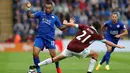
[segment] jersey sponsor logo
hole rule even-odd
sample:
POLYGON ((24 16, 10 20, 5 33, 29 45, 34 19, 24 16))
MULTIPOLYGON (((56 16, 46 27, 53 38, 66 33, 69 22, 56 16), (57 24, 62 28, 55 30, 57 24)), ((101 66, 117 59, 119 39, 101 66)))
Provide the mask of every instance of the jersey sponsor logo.
POLYGON ((113 35, 117 35, 118 34, 118 30, 114 30, 116 31, 110 31, 110 34, 113 35))
POLYGON ((42 23, 45 23, 49 25, 51 24, 51 20, 45 19, 47 18, 42 18, 42 23))

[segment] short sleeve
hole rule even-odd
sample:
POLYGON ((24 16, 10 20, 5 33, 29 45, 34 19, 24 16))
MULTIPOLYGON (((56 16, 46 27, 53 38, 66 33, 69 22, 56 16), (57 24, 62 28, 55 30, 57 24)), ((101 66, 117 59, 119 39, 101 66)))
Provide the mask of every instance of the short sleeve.
POLYGON ((121 28, 122 30, 126 29, 126 27, 121 21, 121 28))
POLYGON ((105 39, 99 40, 102 42, 103 43, 107 40, 105 39))
POLYGON ((106 26, 107 28, 109 21, 106 21, 104 24, 105 28, 106 26))
POLYGON ((39 11, 39 12, 34 13, 34 18, 39 18, 42 12, 43 11, 39 11))
POLYGON ((84 27, 88 28, 88 26, 83 24, 78 24, 78 28, 82 30, 83 30, 84 27))
POLYGON ((56 20, 55 23, 56 27, 58 27, 62 26, 62 25, 58 17, 56 16, 55 15, 56 20))

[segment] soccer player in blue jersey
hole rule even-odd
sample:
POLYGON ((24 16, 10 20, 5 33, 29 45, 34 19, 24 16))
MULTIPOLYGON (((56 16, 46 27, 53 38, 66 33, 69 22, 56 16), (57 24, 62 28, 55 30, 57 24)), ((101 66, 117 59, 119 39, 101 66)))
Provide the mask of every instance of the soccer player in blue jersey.
MULTIPOLYGON (((54 39, 55 33, 55 29, 54 25, 56 25, 56 28, 57 26, 60 30, 64 30, 64 29, 68 27, 66 26, 61 24, 61 23, 58 17, 52 13, 53 9, 53 5, 52 2, 47 2, 45 5, 45 11, 40 11, 33 14, 32 14, 30 10, 31 4, 32 3, 28 2, 26 3, 27 9, 27 14, 29 18, 37 18, 39 20, 38 27, 38 32, 36 37, 34 41, 33 54, 33 58, 35 66, 36 65, 40 62, 39 57, 39 52, 43 50, 45 46, 49 51, 50 55, 52 58, 56 56, 55 48, 55 44, 54 40, 56 39, 54 39)), ((62 73, 60 67, 59 68, 59 64, 58 62, 54 63, 56 64, 57 73, 62 73)), ((39 67, 36 69, 38 73, 41 73, 40 67, 39 67)))
MULTIPOLYGON (((113 12, 111 15, 111 20, 106 21, 104 24, 103 26, 102 24, 101 31, 102 35, 105 39, 110 41, 116 44, 118 43, 119 39, 123 36, 128 34, 128 32, 125 26, 122 21, 118 20, 118 16, 119 16, 117 12, 113 12)), ((112 52, 114 51, 115 47, 113 47, 106 45, 107 49, 107 51, 103 58, 102 59, 99 63, 96 68, 96 70, 100 70, 101 65, 106 61, 106 65, 105 68, 106 70, 110 70, 109 63, 110 57, 112 52)))

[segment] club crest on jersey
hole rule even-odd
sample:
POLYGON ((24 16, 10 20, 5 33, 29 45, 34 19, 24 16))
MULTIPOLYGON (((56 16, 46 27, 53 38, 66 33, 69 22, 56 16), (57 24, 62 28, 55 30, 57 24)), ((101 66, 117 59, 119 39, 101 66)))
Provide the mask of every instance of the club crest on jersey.
POLYGON ((53 19, 56 17, 52 16, 53 19))
POLYGON ((120 25, 117 25, 117 28, 120 28, 120 25))

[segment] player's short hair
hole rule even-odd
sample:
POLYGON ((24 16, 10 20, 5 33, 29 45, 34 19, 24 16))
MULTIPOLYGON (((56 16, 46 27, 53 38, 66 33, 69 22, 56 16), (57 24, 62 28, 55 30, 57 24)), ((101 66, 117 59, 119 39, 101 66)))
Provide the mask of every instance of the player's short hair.
POLYGON ((115 15, 119 16, 118 13, 119 12, 112 12, 112 14, 110 15, 117 14, 115 15))
POLYGON ((49 4, 53 6, 53 2, 51 1, 47 1, 46 4, 49 4))

